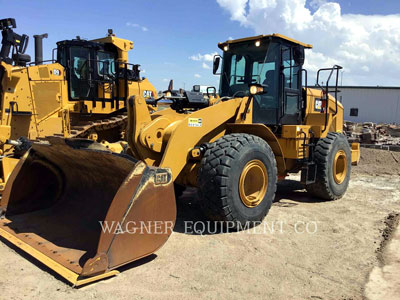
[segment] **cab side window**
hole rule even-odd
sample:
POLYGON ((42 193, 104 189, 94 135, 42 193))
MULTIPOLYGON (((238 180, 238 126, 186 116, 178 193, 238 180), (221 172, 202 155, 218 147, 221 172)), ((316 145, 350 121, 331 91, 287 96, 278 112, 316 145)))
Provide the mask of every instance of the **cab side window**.
POLYGON ((73 71, 75 75, 78 79, 87 80, 88 78, 89 68, 88 64, 89 58, 89 49, 78 47, 72 47, 71 50, 71 57, 72 61, 73 71))
POLYGON ((284 78, 284 86, 288 88, 297 89, 299 88, 299 74, 298 76, 299 70, 299 66, 295 61, 293 57, 293 48, 285 47, 283 47, 282 54, 282 62, 284 78))
POLYGON ((70 93, 72 99, 76 99, 87 98, 90 92, 90 87, 89 83, 90 79, 89 68, 89 49, 81 47, 71 47, 70 52, 70 56, 71 72, 70 93))
POLYGON ((282 76, 285 93, 285 102, 284 111, 286 115, 293 115, 299 113, 299 98, 300 96, 298 92, 300 87, 299 73, 300 67, 295 61, 293 55, 293 48, 284 46, 282 48, 282 69, 283 76, 282 76))
POLYGON ((114 54, 109 52, 100 51, 97 53, 98 67, 98 75, 103 76, 113 76, 115 73, 115 56, 114 54))
POLYGON ((231 73, 230 81, 230 85, 240 84, 244 82, 245 72, 246 62, 245 58, 241 55, 236 55, 236 54, 232 56, 231 65, 231 70, 230 75, 231 73))
POLYGON ((231 96, 235 95, 242 96, 245 94, 242 92, 247 90, 247 84, 245 84, 246 68, 246 59, 243 55, 232 55, 231 61, 231 65, 229 85, 229 95, 231 96))

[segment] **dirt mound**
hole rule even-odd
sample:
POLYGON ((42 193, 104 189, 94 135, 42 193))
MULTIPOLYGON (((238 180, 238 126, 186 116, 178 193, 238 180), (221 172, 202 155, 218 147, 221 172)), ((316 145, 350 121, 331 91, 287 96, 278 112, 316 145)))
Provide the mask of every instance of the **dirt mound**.
POLYGON ((378 175, 382 174, 391 175, 400 175, 400 152, 395 152, 384 150, 371 149, 365 148, 361 148, 361 157, 360 162, 358 166, 353 166, 353 172, 360 173, 372 175, 378 175))
POLYGON ((384 223, 386 227, 382 230, 382 240, 380 244, 380 245, 376 251, 379 262, 383 265, 385 264, 384 250, 387 246, 388 244, 391 240, 395 231, 399 224, 400 220, 400 213, 391 212, 386 218, 385 217, 384 223))

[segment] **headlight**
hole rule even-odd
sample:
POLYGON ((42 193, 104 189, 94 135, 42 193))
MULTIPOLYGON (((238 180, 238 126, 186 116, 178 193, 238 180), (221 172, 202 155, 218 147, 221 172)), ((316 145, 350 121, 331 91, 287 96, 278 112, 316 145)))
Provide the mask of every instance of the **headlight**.
POLYGON ((254 95, 261 94, 265 93, 264 88, 263 86, 255 84, 256 85, 251 85, 249 90, 251 95, 254 95))
POLYGON ((254 85, 252 86, 250 86, 250 94, 255 95, 256 95, 258 91, 258 87, 254 85))

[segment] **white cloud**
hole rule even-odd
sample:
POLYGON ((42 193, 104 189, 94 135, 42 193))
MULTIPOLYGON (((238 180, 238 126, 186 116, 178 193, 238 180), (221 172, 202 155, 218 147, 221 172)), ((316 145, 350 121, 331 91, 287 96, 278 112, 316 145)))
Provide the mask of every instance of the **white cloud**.
POLYGON ((194 73, 194 77, 197 78, 201 78, 201 75, 196 73, 195 75, 194 73))
MULTIPOLYGON (((227 9, 231 14, 231 19, 234 20, 238 21, 243 22, 247 21, 245 16, 246 12, 246 8, 248 0, 217 0, 218 4, 222 7, 227 9)), ((267 1, 256 1, 261 3, 267 1)))
POLYGON ((207 69, 211 69, 211 67, 207 64, 204 62, 202 64, 202 68, 207 69))
POLYGON ((312 7, 314 9, 318 9, 321 5, 326 3, 328 1, 326 0, 311 0, 309 3, 311 8, 312 7))
POLYGON ((168 82, 168 80, 169 79, 165 78, 161 81, 166 82, 168 82))
POLYGON ((139 25, 139 24, 128 22, 126 22, 126 26, 129 27, 139 28, 143 31, 145 32, 149 30, 147 27, 139 25))
MULTIPOLYGON (((189 57, 190 60, 202 62, 201 67, 208 70, 211 69, 211 68, 208 63, 212 62, 214 60, 214 56, 218 54, 217 52, 211 52, 213 53, 205 54, 200 54, 200 53, 193 55, 189 57)), ((196 77, 199 78, 201 78, 196 76, 196 75, 200 76, 199 74, 195 74, 195 78, 196 77)))
POLYGON ((209 62, 213 61, 214 57, 214 56, 218 54, 217 52, 212 52, 214 53, 204 54, 205 55, 199 54, 193 55, 188 58, 194 61, 202 61, 209 62))
MULTIPOLYGON (((231 19, 238 22, 243 26, 251 29, 257 34, 280 33, 304 42, 313 44, 315 49, 306 51, 306 66, 312 71, 335 64, 343 65, 346 74, 343 84, 348 85, 356 84, 361 85, 400 85, 400 33, 400 14, 386 15, 370 15, 342 14, 340 4, 326 0, 311 0, 310 5, 315 11, 311 11, 306 6, 306 0, 216 0, 220 6, 230 13, 231 19)), ((309 78, 309 84, 314 84, 309 78)))
POLYGON ((370 70, 368 66, 365 65, 360 68, 365 72, 369 72, 369 70, 370 70))

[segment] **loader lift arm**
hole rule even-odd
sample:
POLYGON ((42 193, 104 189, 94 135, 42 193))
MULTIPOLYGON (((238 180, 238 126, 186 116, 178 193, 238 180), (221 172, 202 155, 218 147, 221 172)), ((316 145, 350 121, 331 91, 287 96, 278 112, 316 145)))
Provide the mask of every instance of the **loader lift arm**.
POLYGON ((166 113, 161 116, 154 122, 151 120, 146 103, 142 97, 130 97, 128 104, 128 134, 129 144, 134 147, 134 152, 137 153, 139 158, 149 164, 161 167, 167 166, 172 170, 173 181, 177 178, 191 157, 190 152, 197 146, 214 140, 224 134, 227 128, 227 124, 235 121, 244 111, 246 104, 242 97, 222 102, 217 105, 204 108, 193 112, 189 114, 170 114, 166 113), (202 124, 194 125, 198 120, 202 124), (173 120, 174 116, 178 118, 173 120))

